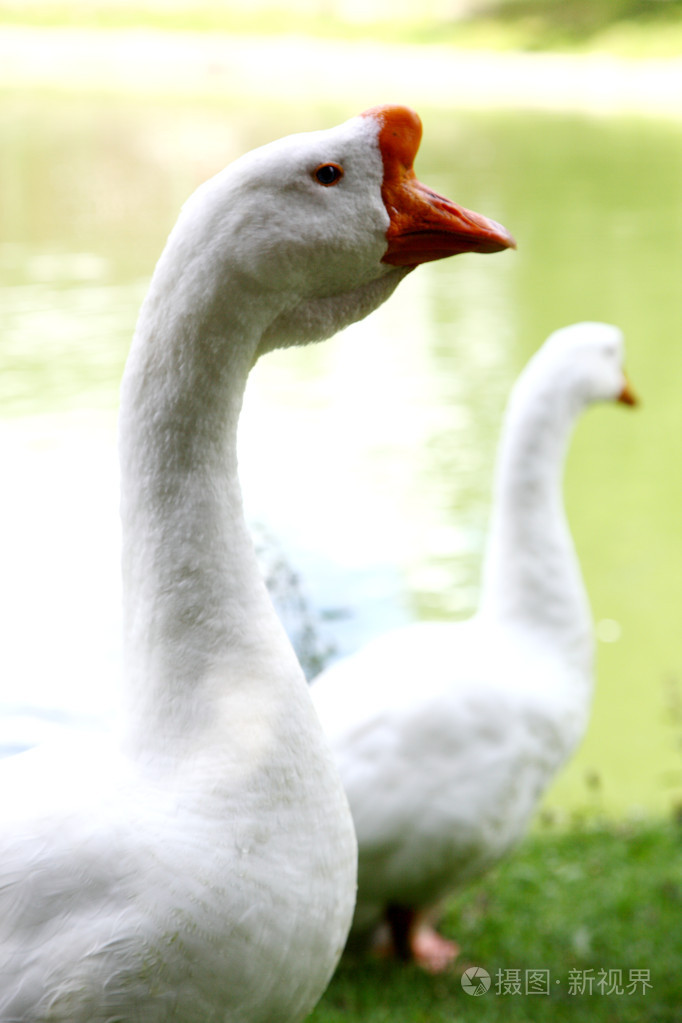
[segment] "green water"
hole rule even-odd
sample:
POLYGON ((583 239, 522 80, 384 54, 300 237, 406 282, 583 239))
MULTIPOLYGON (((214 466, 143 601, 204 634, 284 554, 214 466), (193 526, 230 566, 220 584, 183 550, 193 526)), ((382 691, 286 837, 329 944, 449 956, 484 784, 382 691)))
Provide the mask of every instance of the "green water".
MULTIPOLYGON (((470 255, 418 269, 379 313, 325 345, 275 354, 256 367, 247 395, 241 435, 243 488, 255 521, 264 522, 296 567, 327 644, 343 653, 376 631, 412 618, 462 616, 475 606, 496 438, 506 391, 532 351, 554 327, 585 318, 613 321, 626 331, 630 377, 643 402, 638 410, 595 408, 578 426, 567 469, 566 500, 600 635, 597 688, 591 729, 580 752, 552 789, 547 803, 559 813, 595 806, 616 813, 668 811, 682 794, 682 640, 679 626, 682 567, 680 440, 682 433, 682 129, 677 123, 550 114, 450 112, 420 108, 426 131, 416 170, 428 184, 502 222, 518 237, 518 252, 483 257, 470 255)), ((6 706, 18 671, 27 704, 99 706, 98 687, 110 686, 117 665, 115 419, 121 371, 145 284, 182 201, 195 186, 243 150, 289 131, 334 124, 355 109, 265 109, 260 106, 4 96, 0 102, 0 445, 5 469, 3 512, 5 642, 0 664, 6 706), (79 669, 56 668, 78 646, 79 669)))

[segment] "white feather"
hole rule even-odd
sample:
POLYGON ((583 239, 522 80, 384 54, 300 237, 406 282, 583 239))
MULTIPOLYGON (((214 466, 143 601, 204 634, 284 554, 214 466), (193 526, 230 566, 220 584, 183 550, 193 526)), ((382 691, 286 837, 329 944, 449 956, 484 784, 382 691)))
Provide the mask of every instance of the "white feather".
POLYGON ((624 389, 622 338, 616 327, 585 322, 554 333, 532 359, 514 388, 503 427, 480 607, 473 619, 459 623, 418 623, 380 637, 354 655, 329 667, 313 684, 313 700, 338 762, 353 814, 359 845, 359 893, 353 929, 363 931, 376 927, 390 904, 421 911, 432 910, 445 896, 501 858, 523 834, 544 790, 581 739, 588 719, 592 688, 593 631, 589 605, 561 503, 561 471, 571 429, 580 412, 594 401, 618 399, 624 389))

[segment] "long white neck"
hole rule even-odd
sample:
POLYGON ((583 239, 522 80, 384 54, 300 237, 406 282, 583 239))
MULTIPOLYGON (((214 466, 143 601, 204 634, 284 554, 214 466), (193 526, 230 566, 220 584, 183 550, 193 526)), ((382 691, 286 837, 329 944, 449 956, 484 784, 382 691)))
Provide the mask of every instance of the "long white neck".
POLYGON ((173 757, 202 744, 224 710, 226 688, 238 700, 241 688, 250 687, 250 705, 257 714, 259 679, 276 689, 278 679, 296 680, 301 673, 261 581, 243 513, 237 473, 236 446, 237 425, 246 381, 264 328, 278 312, 262 296, 250 303, 243 280, 232 295, 228 280, 206 289, 212 277, 205 261, 180 259, 172 239, 158 266, 141 314, 124 376, 120 421, 123 551, 124 647, 132 749, 137 753, 173 751, 173 757))
POLYGON ((527 628, 536 639, 543 639, 581 670, 590 670, 594 645, 590 607, 564 511, 562 491, 562 479, 567 446, 579 409, 573 405, 568 395, 549 381, 521 378, 508 406, 498 458, 491 527, 485 561, 480 606, 481 615, 493 615, 496 620, 527 628))

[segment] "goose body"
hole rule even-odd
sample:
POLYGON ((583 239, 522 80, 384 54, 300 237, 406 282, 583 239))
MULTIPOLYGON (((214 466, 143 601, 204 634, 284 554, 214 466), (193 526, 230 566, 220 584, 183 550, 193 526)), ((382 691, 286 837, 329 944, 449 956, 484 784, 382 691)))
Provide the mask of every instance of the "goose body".
POLYGON ((103 1023, 109 1021, 199 1023, 286 1023, 304 1018, 322 993, 344 944, 355 897, 356 845, 348 806, 298 664, 267 597, 244 520, 236 464, 237 423, 248 372, 259 355, 274 347, 322 339, 381 304, 414 264, 464 250, 496 251, 513 243, 502 227, 427 192, 411 171, 421 132, 418 117, 403 107, 380 107, 330 130, 288 137, 242 157, 203 186, 188 200, 161 256, 139 318, 121 389, 120 435, 125 667, 123 708, 117 736, 30 751, 0 763, 0 1022, 14 1023, 103 1023))
POLYGON ((522 837, 540 797, 558 768, 571 756, 587 725, 592 690, 593 631, 589 604, 563 510, 561 480, 564 457, 573 423, 594 400, 632 400, 622 370, 622 338, 616 327, 586 322, 555 332, 532 359, 513 388, 502 432, 479 611, 466 622, 420 622, 377 638, 359 652, 331 666, 313 682, 313 699, 338 763, 355 822, 359 848, 359 888, 353 930, 363 935, 389 929, 392 951, 437 972, 456 956, 456 945, 441 938, 428 922, 448 894, 498 861, 522 837))

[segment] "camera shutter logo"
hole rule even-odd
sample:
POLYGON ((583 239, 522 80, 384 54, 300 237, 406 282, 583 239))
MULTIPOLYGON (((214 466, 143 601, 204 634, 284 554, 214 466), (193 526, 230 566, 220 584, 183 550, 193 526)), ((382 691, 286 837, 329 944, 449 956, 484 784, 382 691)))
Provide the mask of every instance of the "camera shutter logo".
POLYGON ((474 996, 479 996, 484 994, 489 990, 491 983, 491 979, 489 973, 483 968, 474 966, 467 969, 463 974, 461 980, 461 984, 464 991, 468 994, 474 996))

